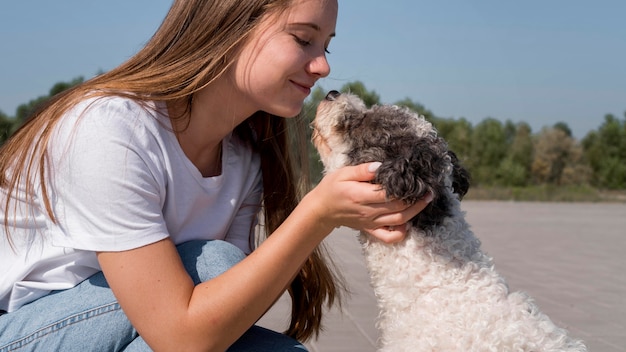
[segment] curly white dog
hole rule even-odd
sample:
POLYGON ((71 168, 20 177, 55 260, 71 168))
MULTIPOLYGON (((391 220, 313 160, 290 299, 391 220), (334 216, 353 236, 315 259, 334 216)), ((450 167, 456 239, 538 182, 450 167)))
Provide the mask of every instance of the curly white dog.
POLYGON ((413 203, 430 192, 435 198, 412 222, 407 238, 400 243, 390 245, 379 242, 363 233, 359 236, 380 308, 378 327, 381 333, 380 351, 587 351, 583 343, 568 336, 565 330, 556 326, 545 314, 541 313, 531 298, 520 292, 510 292, 504 279, 496 272, 491 258, 481 251, 480 242, 473 234, 460 208, 460 200, 469 187, 469 176, 430 123, 408 109, 387 105, 375 106, 368 110, 357 96, 331 91, 320 104, 313 125, 315 143, 327 173, 343 166, 375 161, 383 162, 374 180, 386 190, 389 197, 413 203))

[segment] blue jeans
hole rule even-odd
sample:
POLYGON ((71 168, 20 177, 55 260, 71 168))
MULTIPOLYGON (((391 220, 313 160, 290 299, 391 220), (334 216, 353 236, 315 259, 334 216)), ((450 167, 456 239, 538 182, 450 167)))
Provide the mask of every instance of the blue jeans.
MULTIPOLYGON (((56 291, 24 306, 16 311, 0 316, 0 352, 17 351, 152 351, 138 334, 121 309, 101 272, 92 276, 72 289, 56 291)), ((196 284, 217 276, 244 258, 244 254, 236 247, 224 241, 192 241, 179 245, 177 248, 186 269, 196 284)), ((231 352, 246 351, 294 351, 302 352, 307 350, 298 342, 284 335, 256 326, 255 325, 227 350, 231 352)))

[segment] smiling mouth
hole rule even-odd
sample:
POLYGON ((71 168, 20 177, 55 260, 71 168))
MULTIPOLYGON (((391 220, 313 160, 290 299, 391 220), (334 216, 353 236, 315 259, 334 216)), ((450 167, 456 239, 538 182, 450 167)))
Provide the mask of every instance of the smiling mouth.
POLYGON ((313 86, 310 86, 304 85, 294 81, 291 81, 292 85, 293 84, 302 91, 307 93, 307 95, 310 94, 312 87, 313 86))

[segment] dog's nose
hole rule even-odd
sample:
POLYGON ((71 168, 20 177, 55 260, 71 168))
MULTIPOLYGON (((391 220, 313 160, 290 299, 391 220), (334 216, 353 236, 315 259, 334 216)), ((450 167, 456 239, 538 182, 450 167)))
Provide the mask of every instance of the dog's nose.
POLYGON ((341 93, 335 90, 332 90, 326 95, 325 99, 331 101, 335 100, 335 99, 341 95, 341 93))

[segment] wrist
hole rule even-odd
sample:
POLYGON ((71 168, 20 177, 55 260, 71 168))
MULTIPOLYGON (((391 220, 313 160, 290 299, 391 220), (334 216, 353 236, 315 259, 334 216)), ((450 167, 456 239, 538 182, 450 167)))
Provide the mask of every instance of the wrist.
POLYGON ((318 231, 326 236, 336 228, 340 226, 340 224, 335 224, 329 215, 328 209, 328 205, 322 198, 317 195, 317 188, 315 188, 305 195, 298 206, 304 212, 310 216, 311 225, 318 231))

